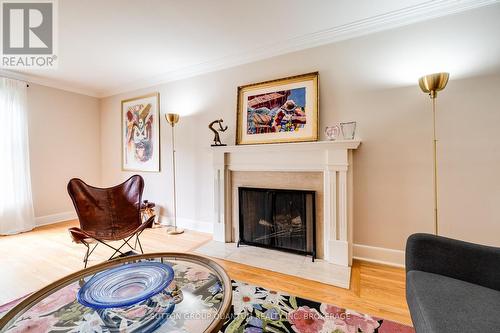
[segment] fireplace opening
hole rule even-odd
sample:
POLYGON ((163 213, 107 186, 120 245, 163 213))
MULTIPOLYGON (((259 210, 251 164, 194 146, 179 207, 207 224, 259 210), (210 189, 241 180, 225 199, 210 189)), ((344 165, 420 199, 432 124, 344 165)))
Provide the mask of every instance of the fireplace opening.
POLYGON ((244 244, 269 248, 308 255, 312 255, 313 262, 316 254, 315 205, 315 191, 270 189, 238 187, 239 199, 239 236, 238 245, 244 244))

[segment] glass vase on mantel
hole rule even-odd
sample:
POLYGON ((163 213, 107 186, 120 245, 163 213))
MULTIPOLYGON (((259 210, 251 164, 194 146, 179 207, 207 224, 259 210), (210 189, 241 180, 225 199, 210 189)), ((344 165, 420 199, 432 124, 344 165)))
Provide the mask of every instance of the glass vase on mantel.
POLYGON ((355 136, 356 129, 356 125, 357 125, 355 121, 351 121, 353 122, 346 122, 340 123, 341 130, 342 134, 344 140, 353 140, 355 136))

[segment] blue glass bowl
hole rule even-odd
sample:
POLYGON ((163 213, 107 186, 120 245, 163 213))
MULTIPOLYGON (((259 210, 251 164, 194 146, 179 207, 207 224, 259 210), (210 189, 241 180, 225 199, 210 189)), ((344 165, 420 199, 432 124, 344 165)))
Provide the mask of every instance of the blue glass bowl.
POLYGON ((78 302, 85 306, 97 309, 126 307, 143 301, 165 290, 170 284, 174 277, 174 271, 170 266, 159 262, 144 261, 141 262, 125 264, 99 273, 93 277, 80 288, 77 295, 78 302))

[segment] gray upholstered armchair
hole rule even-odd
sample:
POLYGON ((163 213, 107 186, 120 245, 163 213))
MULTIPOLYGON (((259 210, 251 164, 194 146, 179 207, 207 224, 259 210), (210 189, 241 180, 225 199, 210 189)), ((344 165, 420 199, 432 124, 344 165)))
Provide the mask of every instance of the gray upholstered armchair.
POLYGON ((418 333, 435 332, 443 333, 448 332, 500 332, 500 248, 479 245, 428 234, 414 234, 408 238, 406 249, 406 295, 413 323, 418 333))

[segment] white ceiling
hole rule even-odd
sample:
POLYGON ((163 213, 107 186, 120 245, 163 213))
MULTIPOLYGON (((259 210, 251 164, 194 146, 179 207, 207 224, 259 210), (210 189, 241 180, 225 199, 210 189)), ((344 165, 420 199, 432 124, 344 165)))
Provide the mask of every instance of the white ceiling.
POLYGON ((297 50, 346 39, 491 4, 498 0, 267 0, 111 0, 59 0, 59 67, 55 70, 35 70, 12 73, 0 70, 0 74, 21 78, 26 80, 95 96, 101 97, 233 66, 297 50))

